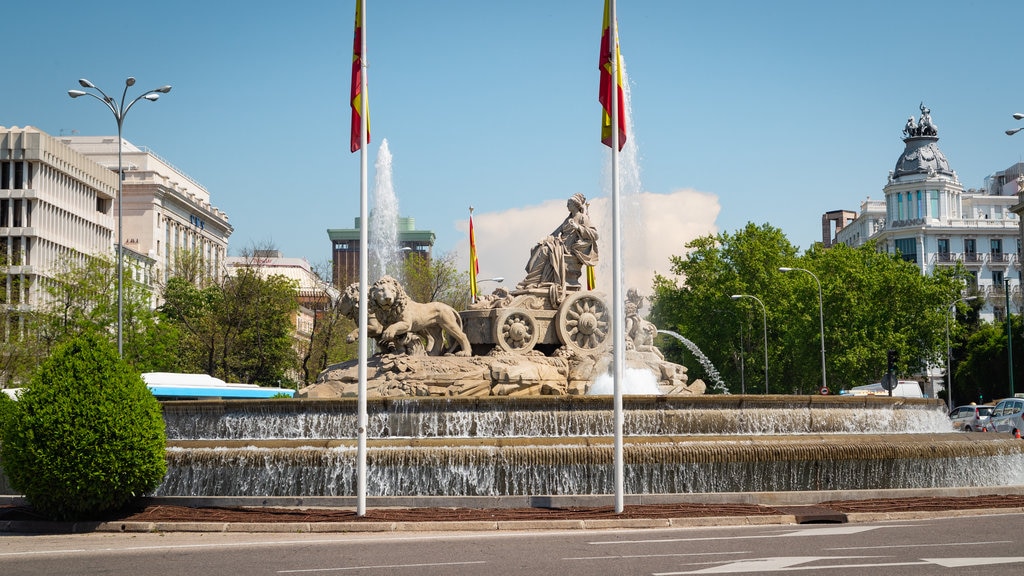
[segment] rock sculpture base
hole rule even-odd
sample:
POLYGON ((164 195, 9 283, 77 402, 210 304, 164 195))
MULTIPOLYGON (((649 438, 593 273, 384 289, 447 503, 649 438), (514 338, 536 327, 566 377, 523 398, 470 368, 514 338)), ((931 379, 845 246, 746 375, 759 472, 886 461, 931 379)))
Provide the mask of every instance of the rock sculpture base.
MULTIPOLYGON (((490 355, 469 357, 443 356, 417 356, 386 354, 371 357, 367 363, 367 397, 495 396, 584 395, 597 377, 608 372, 611 356, 545 356, 539 353, 526 355, 494 351, 490 355)), ((627 366, 636 369, 646 369, 655 375, 661 395, 699 395, 705 393, 705 384, 700 379, 688 382, 686 367, 662 360, 656 353, 626 351, 627 366)), ((316 383, 300 390, 296 397, 319 398, 354 397, 358 395, 358 361, 347 361, 329 367, 321 373, 316 383)))

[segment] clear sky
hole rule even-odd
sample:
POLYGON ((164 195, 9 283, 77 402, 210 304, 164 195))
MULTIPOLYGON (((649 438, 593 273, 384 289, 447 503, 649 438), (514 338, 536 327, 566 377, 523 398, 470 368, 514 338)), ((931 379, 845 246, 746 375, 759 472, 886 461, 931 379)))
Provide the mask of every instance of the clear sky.
MULTIPOLYGON (((829 210, 857 208, 866 197, 878 198, 903 147, 900 131, 922 101, 931 109, 943 150, 965 187, 981 187, 985 176, 1010 166, 1024 156, 1024 134, 1009 139, 1003 131, 1018 124, 1009 115, 1024 108, 1019 3, 1006 1, 810 0, 618 0, 620 42, 630 81, 630 103, 645 210, 631 215, 625 257, 666 273, 668 254, 678 254, 694 235, 736 230, 749 221, 776 225, 801 249, 821 239, 820 215, 829 210)), ((0 126, 36 126, 49 134, 116 134, 113 116, 94 101, 67 97, 80 76, 119 94, 126 76, 136 76, 138 92, 170 83, 174 89, 156 103, 140 102, 126 118, 125 138, 148 147, 204 185, 234 227, 229 252, 267 243, 318 265, 330 260, 329 228, 351 228, 359 210, 359 154, 349 153, 349 102, 354 0, 111 2, 12 2, 3 9, 4 80, 0 92, 0 126)), ((372 124, 370 169, 383 138, 389 141, 400 213, 437 234, 436 252, 466 251, 468 207, 474 206, 482 275, 520 279, 530 246, 564 218, 565 199, 578 191, 593 199, 596 214, 606 208, 608 148, 599 144, 598 56, 603 0, 367 0, 369 93, 372 124)), ((649 289, 649 273, 628 282, 649 289)))

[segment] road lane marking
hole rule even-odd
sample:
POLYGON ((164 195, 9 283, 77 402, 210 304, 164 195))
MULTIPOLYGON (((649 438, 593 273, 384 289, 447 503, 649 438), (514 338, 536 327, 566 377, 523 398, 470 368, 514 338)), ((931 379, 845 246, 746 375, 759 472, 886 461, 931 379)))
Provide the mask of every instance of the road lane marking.
POLYGON ((771 572, 796 571, 822 571, 828 569, 860 569, 880 567, 936 565, 946 568, 956 568, 1018 563, 1024 563, 1024 557, 962 558, 929 558, 916 561, 836 564, 823 564, 817 563, 824 560, 875 558, 851 556, 829 557, 807 556, 809 557, 775 557, 744 560, 712 566, 695 570, 653 573, 653 576, 675 576, 709 574, 758 573, 771 572))
POLYGON ((650 554, 638 555, 612 555, 600 556, 578 557, 567 557, 561 559, 568 561, 599 560, 633 559, 642 558, 677 557, 696 556, 706 556, 729 555, 748 554, 752 551, 736 551, 734 552, 705 552, 683 553, 650 554))
POLYGON ((345 567, 320 568, 312 569, 304 569, 282 570, 276 572, 280 574, 325 572, 355 570, 384 569, 418 568, 427 567, 455 566, 481 564, 486 564, 486 561, 463 561, 461 562, 429 563, 405 564, 381 565, 369 565, 345 567))
POLYGON ((675 538, 631 540, 593 541, 587 543, 594 545, 662 543, 681 542, 713 541, 779 538, 818 536, 842 536, 889 528, 903 528, 903 526, 886 526, 851 526, 832 528, 815 528, 790 530, 783 532, 752 535, 692 538, 675 538))

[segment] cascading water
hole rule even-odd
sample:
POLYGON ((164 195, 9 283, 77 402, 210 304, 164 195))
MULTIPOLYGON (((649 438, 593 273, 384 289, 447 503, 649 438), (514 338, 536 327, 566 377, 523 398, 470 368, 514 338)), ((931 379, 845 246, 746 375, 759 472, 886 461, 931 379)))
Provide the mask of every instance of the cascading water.
MULTIPOLYGON (((1024 483, 1024 444, 1006 435, 953 432, 940 400, 871 397, 703 395, 690 397, 630 396, 623 399, 627 492, 632 494, 917 488, 1014 485, 1024 483)), ((516 398, 374 399, 369 402, 368 494, 372 496, 473 496, 607 494, 613 492, 611 398, 557 396, 516 398)), ((355 492, 355 399, 342 400, 305 400, 169 402, 163 404, 168 437, 168 473, 156 496, 345 496, 355 492)))
POLYGON ((391 275, 400 279, 399 268, 400 260, 398 234, 399 204, 394 190, 392 158, 387 139, 382 139, 375 164, 374 203, 370 218, 369 236, 370 260, 369 279, 371 283, 385 275, 391 275))
POLYGON ((711 362, 693 342, 673 331, 659 329, 658 332, 669 335, 674 337, 684 344, 694 355, 704 368, 708 378, 714 381, 713 389, 722 394, 728 394, 730 393, 720 375, 711 362))

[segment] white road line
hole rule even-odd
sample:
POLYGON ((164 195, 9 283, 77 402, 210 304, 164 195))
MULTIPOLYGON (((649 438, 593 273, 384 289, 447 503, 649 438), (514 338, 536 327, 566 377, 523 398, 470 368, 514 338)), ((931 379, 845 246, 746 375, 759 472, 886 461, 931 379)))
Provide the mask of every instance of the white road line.
POLYGON ((913 548, 936 547, 969 546, 999 544, 1011 544, 1015 541, 982 541, 980 542, 955 542, 924 544, 883 545, 851 547, 839 547, 823 548, 827 551, 856 550, 874 550, 892 548, 913 548))
POLYGON ((463 562, 431 563, 403 564, 387 565, 371 565, 344 567, 309 569, 283 570, 276 572, 280 574, 295 573, 306 573, 357 570, 381 569, 419 568, 424 567, 453 566, 463 565, 482 564, 488 563, 485 561, 465 561, 463 562))
POLYGON ((955 568, 1018 563, 1024 563, 1024 557, 970 558, 939 558, 921 559, 917 561, 837 564, 821 564, 816 562, 824 560, 871 558, 852 556, 848 557, 781 557, 753 559, 717 565, 692 571, 682 571, 654 573, 653 576, 675 576, 705 574, 724 574, 805 571, 809 570, 822 571, 829 569, 861 569, 879 567, 934 565, 946 568, 955 568))
POLYGON ((819 536, 843 536, 881 529, 892 528, 903 528, 903 526, 852 526, 832 528, 823 528, 799 529, 779 533, 761 534, 742 536, 732 536, 714 537, 629 540, 593 541, 587 543, 595 545, 660 543, 737 540, 780 538, 819 536))
POLYGON ((562 560, 569 561, 604 560, 632 559, 643 558, 677 557, 700 556, 735 555, 752 553, 749 551, 737 551, 733 552, 711 552, 679 553, 656 554, 634 555, 615 555, 601 556, 579 557, 572 557, 562 558, 562 560))

